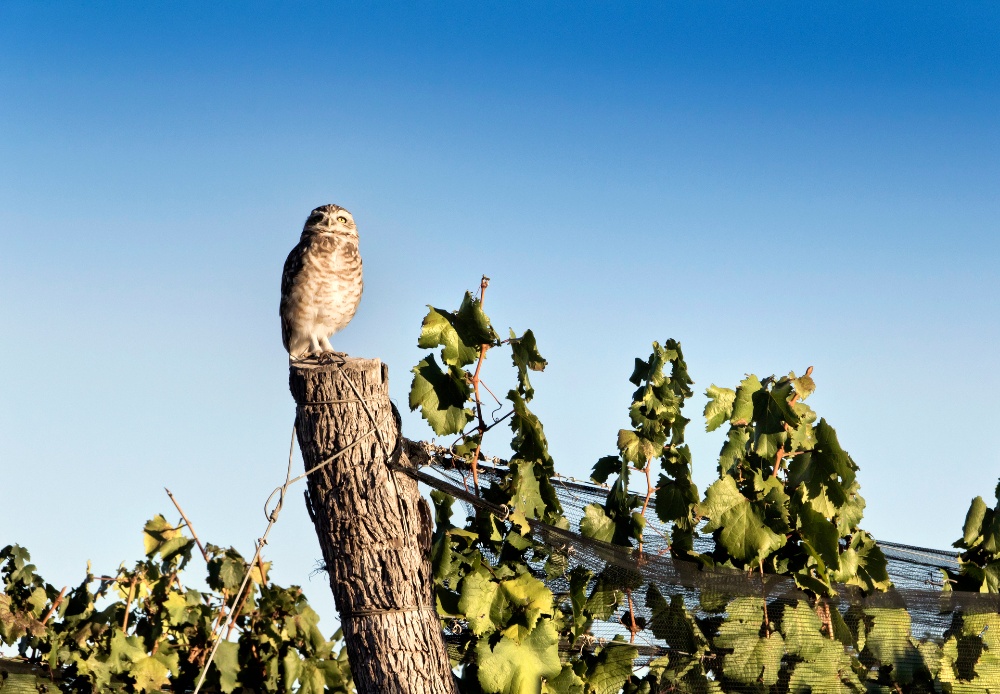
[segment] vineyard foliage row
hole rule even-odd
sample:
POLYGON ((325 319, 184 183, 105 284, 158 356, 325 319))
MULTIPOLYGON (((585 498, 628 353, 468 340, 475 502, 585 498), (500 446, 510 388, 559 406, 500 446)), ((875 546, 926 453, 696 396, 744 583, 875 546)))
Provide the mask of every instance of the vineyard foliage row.
MULTIPOLYGON (((957 614, 941 640, 916 637, 905 608, 837 609, 834 598, 838 583, 872 594, 894 591, 879 545, 860 526, 864 508, 856 464, 841 446, 834 429, 805 403, 815 388, 810 369, 801 376, 747 377, 732 389, 710 385, 704 415, 707 430, 726 429, 715 481, 701 494, 694 483, 682 409, 693 386, 679 342, 654 343, 648 359, 635 359, 629 428, 617 432, 617 454, 597 459, 591 477, 609 486, 604 504, 588 504, 579 523, 568 520, 552 482, 556 472, 541 422, 529 408, 534 392, 530 375, 546 367, 531 330, 501 340, 482 308, 482 298, 467 294, 457 311, 430 308, 422 326, 418 346, 432 351, 414 368, 410 399, 438 436, 455 436, 452 460, 465 460, 473 489, 503 515, 479 509, 456 526, 452 497, 434 490, 436 521, 432 552, 438 611, 452 644, 461 691, 471 693, 651 694, 655 692, 981 692, 1000 687, 1000 614, 957 614), (672 526, 668 549, 674 558, 699 567, 790 577, 803 593, 795 602, 703 592, 696 604, 621 567, 585 567, 572 559, 573 547, 544 545, 532 531, 534 521, 578 532, 590 542, 617 546, 640 558, 649 514, 672 526), (485 417, 481 366, 489 351, 506 350, 516 373, 501 417, 485 417), (503 421, 512 431, 510 462, 480 485, 484 438, 503 421), (646 630, 668 647, 641 668, 635 635, 646 630), (607 643, 593 639, 592 626, 616 617, 623 633, 607 643), (710 534, 712 551, 698 551, 697 536, 710 534), (646 493, 632 493, 637 476, 646 493)), ((331 693, 354 691, 340 634, 326 639, 300 588, 275 586, 263 561, 251 566, 234 550, 208 545, 201 552, 207 572, 207 592, 183 586, 196 546, 185 525, 157 516, 144 527, 145 560, 103 577, 88 573, 79 586, 60 591, 40 578, 25 549, 14 545, 0 549, 0 641, 67 692, 192 691, 220 629, 223 636, 206 682, 212 691, 331 693), (244 594, 237 593, 248 571, 251 579, 244 594)), ((1000 589, 1000 485, 995 508, 974 499, 959 541, 961 570, 946 577, 949 589, 990 592, 1000 589)))
MULTIPOLYGON (((418 344, 434 351, 415 367, 410 400, 439 436, 456 435, 453 452, 469 461, 473 486, 487 503, 511 510, 502 518, 478 506, 462 527, 452 525, 452 499, 435 491, 437 518, 433 557, 439 611, 461 645, 456 665, 466 692, 511 693, 541 692, 581 694, 676 692, 983 692, 1000 685, 1000 614, 956 614, 943 639, 915 638, 906 609, 852 607, 841 613, 833 601, 838 583, 853 586, 869 595, 893 591, 885 557, 872 536, 860 527, 864 508, 856 463, 840 444, 835 429, 805 403, 816 387, 810 372, 761 379, 751 374, 733 388, 710 385, 704 415, 706 430, 726 429, 718 460, 718 478, 701 495, 692 480, 692 458, 684 437, 688 419, 681 413, 692 384, 679 342, 654 343, 648 359, 636 359, 630 381, 636 388, 628 411, 632 427, 618 432, 617 454, 598 459, 592 470, 593 481, 610 484, 605 503, 587 505, 576 530, 589 540, 624 547, 641 559, 649 513, 671 526, 670 554, 707 570, 723 569, 791 577, 804 596, 795 602, 703 592, 694 606, 667 585, 655 585, 610 565, 592 570, 572 561, 570 548, 543 544, 531 530, 529 519, 566 529, 570 525, 551 483, 555 471, 542 426, 529 407, 534 391, 528 377, 546 366, 531 331, 500 340, 482 309, 482 297, 467 293, 458 311, 430 308, 418 344), (510 412, 490 422, 483 417, 481 365, 489 350, 507 349, 518 378, 505 397, 510 412), (484 435, 507 416, 512 433, 510 462, 488 487, 477 482, 484 435), (666 652, 640 668, 635 635, 646 630, 667 644, 666 652), (615 617, 625 632, 603 645, 591 637, 592 624, 615 617), (712 535, 712 552, 695 551, 697 534, 712 535), (636 475, 646 482, 646 493, 631 493, 636 475), (652 618, 639 620, 637 606, 652 618), (568 586, 556 594, 548 586, 568 586)), ((944 577, 954 589, 996 592, 1000 581, 1000 514, 978 497, 971 506, 961 541, 960 571, 944 577)))
POLYGON ((160 514, 145 524, 143 535, 146 558, 128 569, 124 564, 112 575, 96 576, 89 570, 80 585, 60 591, 40 577, 26 550, 13 544, 0 550, 0 577, 4 586, 0 598, 0 644, 14 646, 22 659, 36 666, 38 682, 51 678, 65 692, 159 692, 169 685, 172 691, 192 691, 213 645, 213 633, 220 631, 232 610, 231 625, 225 628, 206 682, 210 691, 298 692, 302 694, 343 693, 354 691, 346 654, 338 635, 328 640, 318 629, 319 618, 298 587, 284 588, 268 581, 269 563, 261 561, 250 568, 238 552, 209 544, 204 549, 207 592, 184 586, 182 580, 196 544, 181 524, 172 525, 160 514), (251 574, 248 589, 236 595, 248 570, 251 574))

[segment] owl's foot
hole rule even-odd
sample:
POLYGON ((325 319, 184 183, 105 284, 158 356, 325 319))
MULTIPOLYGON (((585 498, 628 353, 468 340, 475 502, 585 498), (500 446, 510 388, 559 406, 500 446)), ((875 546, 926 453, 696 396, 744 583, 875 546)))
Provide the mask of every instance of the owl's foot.
POLYGON ((316 354, 317 363, 325 365, 335 363, 342 363, 347 359, 347 354, 343 352, 329 351, 324 351, 317 355, 316 354))

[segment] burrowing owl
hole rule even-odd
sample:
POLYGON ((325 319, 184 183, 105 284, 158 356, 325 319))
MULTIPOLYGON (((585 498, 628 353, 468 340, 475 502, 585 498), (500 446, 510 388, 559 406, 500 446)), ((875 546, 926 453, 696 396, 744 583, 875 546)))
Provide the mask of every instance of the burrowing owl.
POLYGON ((315 208, 306 221, 299 242, 288 256, 284 265, 281 286, 280 314, 283 343, 292 360, 334 351, 328 338, 345 327, 355 314, 363 291, 362 264, 359 252, 357 230, 351 212, 333 204, 315 208))

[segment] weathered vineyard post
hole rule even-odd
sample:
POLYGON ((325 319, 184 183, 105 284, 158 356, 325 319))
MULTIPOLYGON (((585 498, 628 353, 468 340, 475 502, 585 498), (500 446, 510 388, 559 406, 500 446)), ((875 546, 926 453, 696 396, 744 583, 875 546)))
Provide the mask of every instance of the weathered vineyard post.
POLYGON ((388 370, 379 359, 346 358, 341 364, 293 364, 290 369, 290 388, 297 405, 297 435, 307 471, 334 459, 308 476, 307 505, 318 536, 344 632, 351 669, 359 694, 409 693, 420 694, 454 694, 456 690, 440 622, 435 610, 429 551, 431 527, 430 509, 420 496, 415 480, 389 466, 410 464, 402 450, 398 419, 388 395, 388 370))

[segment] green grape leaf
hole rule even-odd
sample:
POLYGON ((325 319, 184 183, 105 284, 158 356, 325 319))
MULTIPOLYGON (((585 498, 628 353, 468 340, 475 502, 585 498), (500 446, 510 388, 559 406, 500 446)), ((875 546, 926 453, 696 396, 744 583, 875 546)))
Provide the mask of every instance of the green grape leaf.
POLYGON ((491 324, 489 319, 483 311, 481 301, 473 296, 470 292, 466 292, 461 305, 455 316, 455 327, 465 344, 493 344, 498 341, 498 337, 491 324))
POLYGON ((892 666, 892 678, 898 684, 909 685, 913 680, 915 671, 922 663, 922 658, 911 640, 911 621, 909 613, 905 609, 893 608, 872 608, 863 610, 873 623, 867 632, 866 647, 882 665, 892 666))
POLYGON ((817 498, 825 494, 837 508, 849 503, 849 496, 856 492, 855 481, 857 467, 847 454, 840 446, 834 429, 823 418, 814 428, 816 444, 813 450, 796 456, 789 465, 788 484, 794 486, 804 483, 811 497, 817 498))
POLYGON ((732 410, 731 423, 735 426, 748 425, 754 418, 754 410, 753 399, 755 394, 763 388, 762 384, 756 376, 751 374, 744 379, 737 388, 732 410))
POLYGON ((764 622, 764 600, 755 598, 736 598, 727 607, 728 617, 720 626, 714 642, 717 647, 733 649, 724 659, 723 672, 727 678, 746 684, 760 682, 767 686, 774 685, 777 681, 784 651, 784 641, 779 633, 762 633, 764 622))
POLYGON ((302 660, 295 649, 289 649, 285 655, 281 660, 281 668, 283 677, 286 684, 286 691, 291 690, 291 685, 300 679, 303 664, 302 660))
POLYGON ((580 529, 581 533, 584 537, 610 543, 613 540, 615 532, 615 521, 607 515, 602 507, 598 504, 589 504, 584 509, 584 515, 580 522, 580 529))
POLYGON ((121 674, 126 673, 131 669, 131 665, 148 656, 139 636, 128 636, 120 630, 115 630, 111 637, 109 662, 112 674, 121 674))
POLYGON ((432 349, 439 346, 443 347, 441 354, 443 362, 448 365, 458 367, 466 366, 476 361, 478 357, 481 343, 466 344, 460 337, 454 325, 455 315, 449 312, 429 306, 429 311, 423 322, 420 336, 418 340, 418 348, 432 349))
POLYGON ((144 527, 143 538, 145 554, 150 557, 158 553, 165 562, 193 545, 193 540, 186 538, 178 528, 170 525, 162 515, 157 515, 146 523, 144 527))
POLYGON ((541 620, 526 637, 519 642, 503 635, 493 647, 490 639, 480 639, 476 645, 476 652, 478 663, 478 681, 487 694, 528 694, 539 691, 542 681, 556 678, 562 671, 558 648, 559 636, 551 620, 541 620))
POLYGON ((639 469, 644 468, 648 462, 658 454, 662 445, 658 446, 652 441, 633 430, 621 429, 618 436, 618 445, 622 459, 633 464, 639 469))
POLYGON ((587 602, 586 589, 593 577, 592 572, 578 565, 569 572, 569 592, 572 613, 571 640, 574 644, 577 638, 588 630, 591 621, 585 612, 587 602))
POLYGON ((985 517, 986 519, 988 509, 985 502, 981 496, 977 496, 972 501, 964 523, 963 532, 963 539, 959 542, 955 543, 955 547, 972 547, 981 534, 985 517))
POLYGON ((812 450, 816 444, 816 440, 811 423, 803 421, 795 428, 790 431, 790 442, 793 450, 800 451, 812 450))
POLYGON ((603 647, 593 662, 589 664, 586 677, 588 694, 618 694, 628 678, 632 673, 633 662, 638 654, 638 649, 619 641, 612 641, 603 647))
POLYGON ((860 485, 856 480, 846 491, 847 497, 847 501, 836 510, 837 515, 838 529, 841 536, 846 536, 851 534, 858 529, 858 525, 862 519, 866 503, 864 499, 859 493, 860 485))
POLYGON ((429 349, 442 346, 441 354, 443 362, 452 367, 462 367, 473 363, 478 359, 481 345, 494 345, 498 339, 481 307, 481 303, 467 291, 458 312, 450 312, 428 306, 429 310, 423 321, 418 347, 429 349))
POLYGON ((303 662, 302 669, 300 675, 300 687, 297 694, 326 694, 327 690, 328 679, 325 666, 323 668, 323 661, 317 661, 312 659, 308 659, 303 662))
POLYGON ((527 402, 533 398, 534 390, 529 379, 528 370, 543 371, 548 362, 538 352, 535 336, 531 330, 527 330, 520 338, 516 337, 514 331, 510 329, 510 341, 512 361, 518 373, 518 389, 527 402))
POLYGON ((239 647, 237 643, 223 640, 219 644, 213 664, 219 674, 220 688, 225 694, 233 692, 237 686, 240 669, 238 658, 239 647))
POLYGON ((776 457, 779 449, 784 448, 788 438, 788 434, 783 431, 772 433, 763 433, 758 435, 755 440, 754 447, 754 452, 762 458, 769 461, 773 461, 776 457))
POLYGON ((562 667, 560 674, 552 680, 542 681, 541 694, 586 694, 586 682, 577 674, 569 663, 565 663, 562 667))
POLYGON ((591 475, 591 479, 595 482, 601 484, 605 483, 610 475, 618 473, 621 468, 622 462, 618 455, 611 455, 600 458, 594 466, 591 475))
POLYGON ((690 378, 684 358, 681 345, 679 342, 673 339, 666 340, 666 356, 672 364, 670 378, 672 387, 679 397, 689 398, 693 395, 693 391, 688 387, 695 382, 690 378))
POLYGON ((807 505, 801 507, 798 511, 797 527, 802 540, 814 557, 819 560, 823 571, 837 571, 839 567, 839 534, 833 522, 807 505))
POLYGON ((522 620, 519 625, 527 629, 517 628, 505 631, 506 636, 519 640, 526 632, 534 628, 543 612, 551 615, 553 595, 546 585, 526 572, 512 578, 498 581, 489 576, 483 569, 466 575, 461 585, 461 596, 458 607, 466 616, 470 627, 477 636, 483 636, 508 626, 515 615, 520 615, 522 620))
POLYGON ((726 475, 738 465, 745 460, 747 453, 747 449, 750 439, 750 433, 744 428, 739 428, 733 427, 728 432, 727 439, 720 453, 719 462, 719 471, 720 477, 726 475))
POLYGON ((706 431, 712 432, 732 417, 736 395, 736 391, 726 388, 721 388, 712 384, 706 391, 709 400, 704 409, 704 416, 706 420, 706 431))
POLYGON ((799 601, 792 606, 786 606, 781 624, 781 633, 785 636, 788 652, 806 660, 814 659, 822 653, 825 639, 821 631, 821 622, 810 605, 803 601, 799 601))
POLYGON ((420 409, 421 414, 427 421, 437 435, 459 434, 474 417, 472 410, 466 407, 472 391, 471 387, 462 372, 452 369, 448 373, 442 372, 433 355, 429 355, 412 369, 414 376, 411 386, 409 404, 411 410, 420 409))
POLYGON ((884 554, 875 541, 867 532, 860 530, 853 535, 850 547, 857 553, 858 559, 857 577, 846 582, 858 585, 868 591, 878 590, 887 591, 892 584, 887 571, 887 561, 884 554))
POLYGON ((959 643, 960 654, 965 650, 961 646, 978 646, 981 651, 974 667, 975 678, 973 682, 986 691, 993 691, 1000 687, 1000 615, 993 613, 964 614, 962 626, 962 633, 965 637, 966 644, 959 643))
POLYGON ((665 640, 670 648, 686 653, 697 654, 708 650, 708 642, 690 613, 685 610, 683 597, 679 595, 672 596, 668 604, 655 584, 651 582, 647 590, 646 605, 652 615, 648 627, 657 638, 665 640))
POLYGON ((240 587, 245 574, 246 564, 242 557, 234 549, 228 549, 210 560, 208 566, 208 584, 213 590, 224 591, 233 594, 240 587))
MULTIPOLYGON (((821 692, 835 694, 853 694, 857 692, 873 691, 865 688, 852 668, 852 661, 838 641, 827 639, 821 642, 823 646, 823 655, 797 664, 788 682, 788 692, 821 692)), ((889 694, 893 690, 884 690, 889 694)))
POLYGON ((762 509, 758 505, 750 503, 740 492, 733 477, 726 476, 716 481, 706 491, 705 502, 698 507, 699 515, 710 518, 704 529, 705 533, 721 530, 719 538, 726 551, 739 562, 754 564, 783 546, 787 539, 782 535, 777 535, 765 525, 762 509))
POLYGON ((691 515, 699 499, 697 487, 690 479, 673 480, 661 474, 659 478, 657 490, 655 494, 655 505, 657 516, 662 522, 675 522, 688 519, 691 515))
POLYGON ((127 673, 135 679, 135 688, 141 692, 160 691, 169 681, 170 669, 162 660, 162 656, 147 656, 136 661, 127 673))
POLYGON ((802 600, 785 608, 780 628, 785 640, 788 653, 803 660, 795 665, 788 686, 788 691, 801 692, 866 692, 852 667, 852 661, 840 641, 828 638, 822 633, 822 624, 811 606, 802 600))
POLYGON ((528 518, 543 518, 546 507, 536 475, 535 465, 532 461, 520 460, 511 464, 511 471, 513 475, 514 494, 511 500, 511 504, 528 518))
POLYGON ((513 405, 514 413, 511 419, 510 427, 514 435, 511 446, 516 458, 537 463, 548 473, 553 473, 553 462, 549 454, 547 442, 542 425, 537 416, 528 409, 525 401, 516 390, 510 390, 507 397, 513 405))
POLYGON ((795 392, 799 397, 799 401, 804 401, 815 391, 816 387, 815 383, 811 376, 805 375, 797 378, 793 371, 788 377, 792 384, 795 392))
POLYGON ((181 626, 189 624, 195 624, 197 612, 191 609, 188 601, 184 595, 178 592, 171 591, 166 597, 162 605, 166 611, 167 623, 173 626, 181 626))
POLYGON ((544 615, 552 615, 554 611, 552 591, 542 582, 524 571, 512 579, 501 581, 501 589, 506 599, 513 606, 513 610, 518 616, 518 622, 505 630, 504 635, 519 642, 527 637, 528 633, 535 628, 540 618, 544 615))
POLYGON ((789 506, 790 500, 783 484, 777 477, 770 476, 765 480, 761 471, 755 471, 753 479, 755 491, 759 493, 759 503, 761 504, 768 527, 779 533, 787 533, 791 531, 789 506))
POLYGON ((604 620, 608 619, 614 612, 621 599, 623 593, 618 587, 618 583, 610 579, 603 571, 598 576, 590 595, 587 600, 585 611, 595 619, 604 620))

